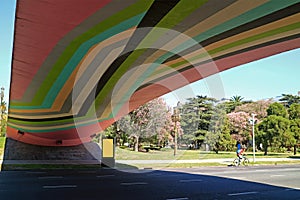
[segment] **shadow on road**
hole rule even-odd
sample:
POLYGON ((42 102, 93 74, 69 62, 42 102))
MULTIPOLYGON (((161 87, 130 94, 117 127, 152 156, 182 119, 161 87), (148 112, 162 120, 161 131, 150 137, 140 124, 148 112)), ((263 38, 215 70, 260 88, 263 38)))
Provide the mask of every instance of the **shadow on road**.
MULTIPOLYGON (((52 170, 8 171, 4 171, 0 172, 0 183, 1 187, 0 192, 1 200, 26 199, 53 199, 54 196, 56 200, 65 199, 108 199, 132 199, 152 200, 161 199, 232 199, 281 199, 300 199, 300 190, 290 187, 278 186, 257 181, 243 180, 236 178, 223 177, 219 174, 234 176, 251 174, 262 180, 268 180, 269 174, 264 173, 269 169, 247 168, 240 168, 236 171, 231 168, 198 168, 190 169, 185 172, 179 172, 178 169, 168 170, 142 170, 131 168, 127 168, 131 166, 122 166, 128 170, 125 171, 107 168, 93 169, 52 170)), ((295 181, 296 177, 290 177, 290 181, 295 181)), ((298 168, 291 168, 291 173, 298 168)), ((299 175, 299 170, 295 172, 299 175)), ((286 177, 281 178, 286 180, 286 177)))

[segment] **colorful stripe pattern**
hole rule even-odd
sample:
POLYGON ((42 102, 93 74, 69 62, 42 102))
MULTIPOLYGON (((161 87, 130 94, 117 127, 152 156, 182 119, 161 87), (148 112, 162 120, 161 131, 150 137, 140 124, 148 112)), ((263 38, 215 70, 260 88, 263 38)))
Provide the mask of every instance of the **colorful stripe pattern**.
POLYGON ((300 0, 291 0, 287 1, 275 0, 268 1, 264 0, 225 0, 128 0, 124 1, 112 0, 76 0, 70 1, 52 0, 45 1, 19 0, 17 6, 13 57, 8 136, 23 142, 40 145, 55 146, 58 139, 64 141, 58 145, 72 146, 89 141, 92 136, 105 128, 127 112, 148 101, 185 85, 230 68, 262 58, 300 47, 300 0))

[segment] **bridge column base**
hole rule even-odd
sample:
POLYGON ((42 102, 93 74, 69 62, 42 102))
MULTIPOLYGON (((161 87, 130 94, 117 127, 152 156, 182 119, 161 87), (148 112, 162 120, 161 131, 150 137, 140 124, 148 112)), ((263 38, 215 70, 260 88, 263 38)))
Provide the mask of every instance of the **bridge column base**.
POLYGON ((65 147, 66 146, 56 147, 40 146, 23 143, 9 138, 7 138, 6 141, 3 160, 3 166, 7 165, 28 164, 75 164, 101 164, 101 150, 98 144, 93 142, 82 144, 77 146, 73 146, 65 147))

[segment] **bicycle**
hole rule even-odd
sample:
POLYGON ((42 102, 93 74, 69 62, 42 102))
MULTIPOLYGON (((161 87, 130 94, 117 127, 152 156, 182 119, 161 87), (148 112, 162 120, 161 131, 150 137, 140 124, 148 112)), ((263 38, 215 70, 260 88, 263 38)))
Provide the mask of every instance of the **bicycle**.
POLYGON ((242 155, 242 158, 237 157, 237 158, 234 159, 233 163, 234 167, 235 165, 236 167, 241 165, 242 163, 244 166, 248 166, 250 162, 248 158, 246 156, 242 155))

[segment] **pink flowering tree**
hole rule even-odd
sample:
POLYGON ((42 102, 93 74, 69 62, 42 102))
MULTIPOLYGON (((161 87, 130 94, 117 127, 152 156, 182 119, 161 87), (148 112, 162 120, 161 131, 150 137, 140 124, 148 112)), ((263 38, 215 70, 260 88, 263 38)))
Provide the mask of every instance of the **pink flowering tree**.
POLYGON ((251 130, 251 126, 249 123, 250 114, 249 114, 245 112, 242 111, 238 112, 234 112, 227 114, 229 120, 230 126, 231 134, 235 140, 244 141, 246 141, 249 137, 251 130))
POLYGON ((272 100, 259 100, 259 101, 243 104, 243 105, 236 107, 235 112, 243 112, 251 114, 251 113, 255 113, 257 119, 260 121, 266 117, 267 117, 267 110, 270 104, 273 103, 272 100))
POLYGON ((129 137, 133 139, 133 147, 135 151, 138 151, 140 142, 141 139, 145 140, 151 138, 155 138, 160 146, 167 142, 167 141, 170 136, 171 130, 173 130, 173 125, 171 119, 171 115, 170 110, 167 106, 165 102, 162 98, 158 98, 151 101, 139 107, 131 112, 127 115, 122 118, 118 121, 118 125, 121 130, 126 133, 129 137))

